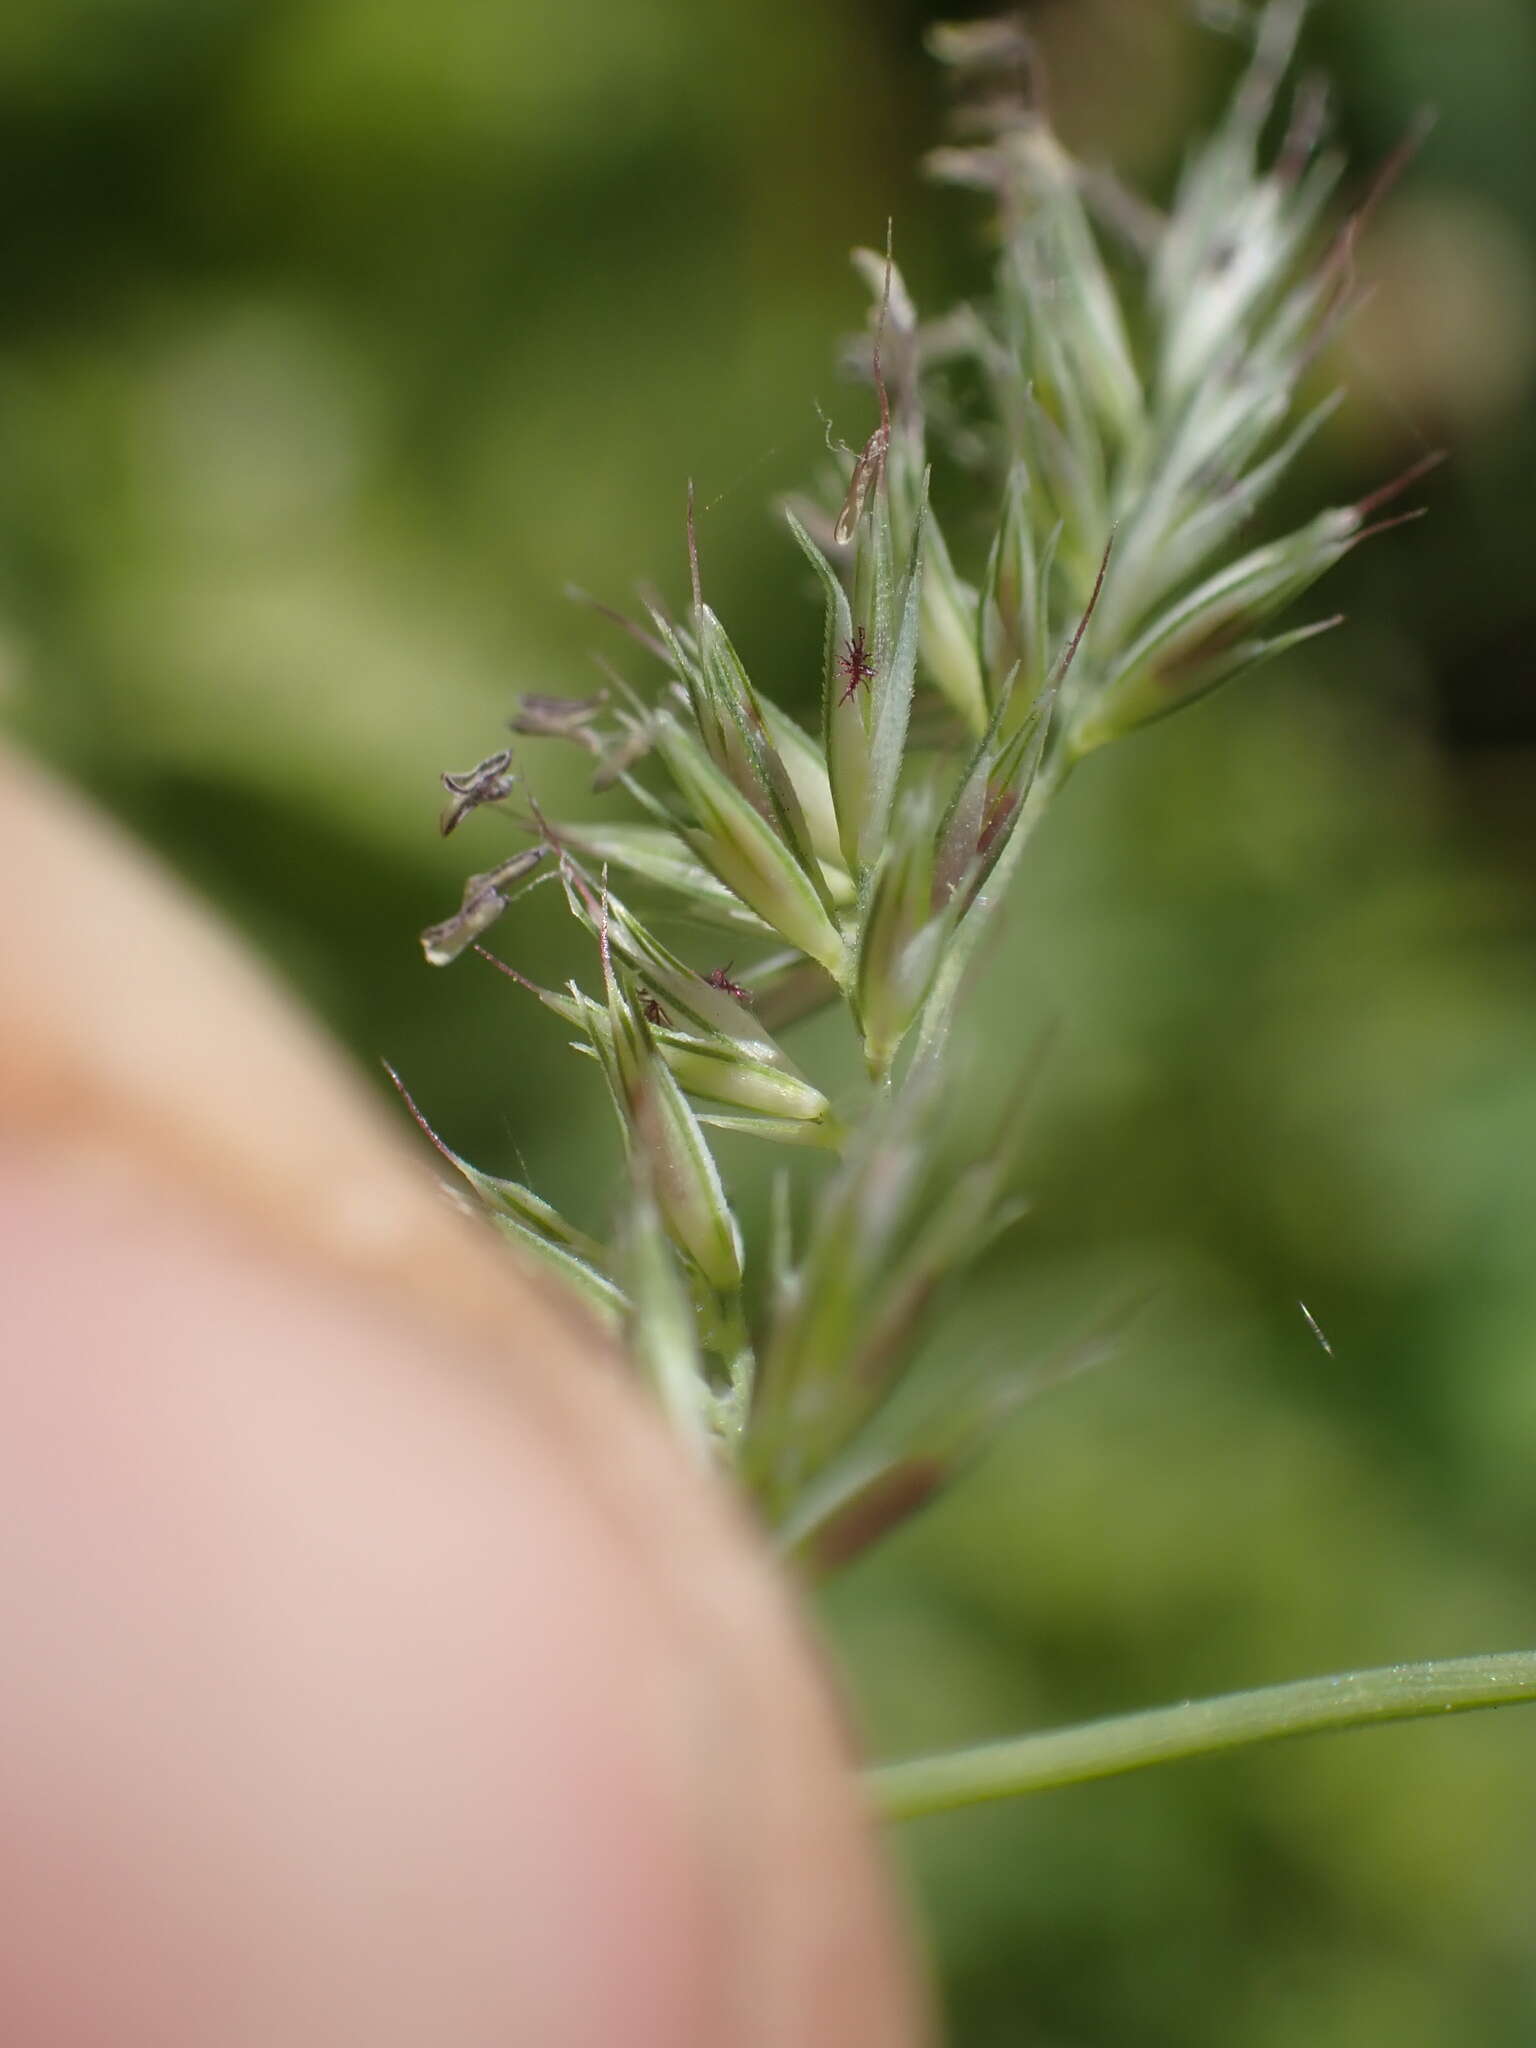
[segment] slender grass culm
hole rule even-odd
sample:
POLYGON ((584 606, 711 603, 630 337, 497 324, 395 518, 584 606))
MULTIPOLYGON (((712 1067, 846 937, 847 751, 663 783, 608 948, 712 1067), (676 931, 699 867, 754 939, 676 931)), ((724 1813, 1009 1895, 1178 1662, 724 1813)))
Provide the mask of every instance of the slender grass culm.
MULTIPOLYGON (((820 730, 806 731, 756 687, 705 593, 690 508, 687 607, 617 622, 660 672, 659 688, 521 701, 511 731, 585 749, 598 787, 624 792, 629 814, 603 824, 550 822, 508 746, 445 781, 444 832, 474 829, 479 808, 510 808, 530 843, 470 878, 459 910, 421 935, 435 966, 469 953, 524 890, 552 881, 593 947, 591 984, 546 989, 497 962, 567 1026, 614 1105, 627 1163, 613 1243, 598 1243, 529 1190, 443 1152, 499 1227, 611 1325, 689 1450, 731 1470, 788 1552, 813 1573, 848 1560, 932 1497, 983 1443, 1011 1389, 973 1389, 899 1431, 887 1411, 935 1299, 1011 1224, 1020 1115, 1002 1112, 983 1146, 960 1158, 944 1112, 971 965, 1053 796, 1086 756, 1340 622, 1280 617, 1348 552, 1404 515, 1395 505, 1429 465, 1275 538, 1257 537, 1265 501, 1339 396, 1300 406, 1302 385, 1357 298, 1353 251, 1378 185, 1351 214, 1330 211, 1342 174, 1315 83, 1287 90, 1305 0, 1272 0, 1255 13, 1252 54, 1221 127, 1191 155, 1169 214, 1112 202, 1140 245, 1129 288, 1106 261, 1092 207, 1106 196, 1067 156, 1036 105, 1029 35, 1015 19, 965 23, 932 38, 965 108, 962 143, 931 158, 936 175, 985 192, 996 211, 998 252, 991 302, 923 321, 889 252, 856 254, 872 307, 861 353, 872 424, 825 507, 785 514, 824 607, 820 730), (710 1141, 717 1129, 823 1155, 812 1198, 798 1208, 783 1177, 760 1242, 744 1235, 710 1141), (936 387, 989 460, 963 472, 991 527, 990 546, 961 564, 929 503, 930 464, 947 456, 925 408, 936 387), (862 1051, 862 1085, 833 1094, 785 1042, 805 1016, 841 1009, 862 1051), (645 920, 650 902, 693 921, 728 965, 696 971, 645 920)), ((875 1771, 872 1796, 892 1816, 998 1797, 1276 1736, 1536 1697, 1536 1653, 1355 1673, 1112 1720, 875 1771)))

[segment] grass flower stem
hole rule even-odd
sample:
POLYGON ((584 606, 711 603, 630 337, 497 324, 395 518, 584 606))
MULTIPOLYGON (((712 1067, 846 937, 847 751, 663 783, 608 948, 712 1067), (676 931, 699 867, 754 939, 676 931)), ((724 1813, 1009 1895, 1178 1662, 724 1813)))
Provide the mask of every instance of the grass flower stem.
POLYGON ((633 812, 610 822, 550 823, 513 746, 484 744, 473 768, 446 772, 442 831, 484 835, 497 809, 534 842, 468 878, 457 910, 420 935, 428 963, 450 966, 530 891, 554 882, 601 960, 601 987, 549 989, 498 963, 568 1028, 600 1074, 621 1127, 611 1242, 569 1222, 532 1191, 439 1149, 507 1237, 571 1280, 626 1336, 636 1366, 688 1443, 733 1467, 764 1521, 826 1568, 898 1525, 978 1454, 1035 1378, 1030 1361, 950 1377, 924 1346, 929 1325, 988 1248, 1026 1215, 1028 1056, 1007 1031, 957 1030, 1044 816, 1076 763, 1338 623, 1286 623, 1281 615, 1397 510, 1433 460, 1273 537, 1252 522, 1336 398, 1312 395, 1308 370, 1355 297, 1351 254, 1372 199, 1330 240, 1322 215, 1344 161, 1325 141, 1317 88, 1301 82, 1280 136, 1271 123, 1307 0, 1253 0, 1253 56, 1232 110, 1189 162, 1140 266, 1112 262, 1085 205, 1080 173, 1045 121, 1023 25, 1011 18, 940 29, 934 53, 954 71, 962 147, 931 166, 995 196, 995 289, 941 321, 921 321, 890 253, 854 252, 872 303, 854 358, 877 406, 862 452, 832 447, 819 498, 785 514, 823 610, 819 716, 807 722, 757 686, 706 593, 690 490, 687 608, 641 593, 651 632, 598 605, 670 673, 660 689, 640 693, 602 656, 607 686, 591 697, 524 695, 506 724, 516 736, 573 743, 589 758, 593 793, 622 788, 633 812), (743 1231, 732 1194, 739 1137, 823 1154, 795 1164, 771 1241, 743 1231), (803 1049, 830 1069, 815 1080, 779 1035, 824 1007, 842 1008, 867 1081, 821 1036, 803 1049), (973 500, 950 545, 928 491, 935 461, 973 500), (955 1113, 963 1095, 996 1108, 985 1121, 955 1113), (683 922, 675 946, 645 920, 683 922))
POLYGON ((865 1778, 869 1794, 880 1817, 894 1821, 1110 1777, 1153 1765, 1207 1755, 1289 1737, 1536 1701, 1536 1650, 1389 1666, 1310 1679, 1144 1711, 875 1768, 865 1778))

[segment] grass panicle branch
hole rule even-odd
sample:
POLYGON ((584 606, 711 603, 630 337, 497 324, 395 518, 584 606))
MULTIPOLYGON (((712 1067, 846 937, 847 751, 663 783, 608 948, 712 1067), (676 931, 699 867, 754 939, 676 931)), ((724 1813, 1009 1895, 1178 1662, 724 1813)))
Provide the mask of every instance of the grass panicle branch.
MULTIPOLYGON (((530 843, 469 879, 458 911, 421 935, 427 960, 441 967, 472 951, 525 890, 555 881, 597 957, 596 987, 541 988, 504 961, 509 976, 563 1022, 608 1089, 628 1164, 605 1246, 525 1189, 477 1172, 436 1141, 463 1184, 517 1244, 572 1282, 626 1338, 639 1371, 690 1446, 732 1468, 786 1548, 811 1569, 830 1569, 902 1522, 962 1468, 1031 1377, 1017 1369, 963 1402, 892 1405, 937 1300, 1017 1217, 1022 1118, 966 1143, 944 1115, 970 973, 1056 793, 1086 757, 1340 623, 1280 618, 1349 552, 1402 515, 1381 515, 1424 471, 1268 537, 1257 529, 1271 495, 1340 399, 1311 389, 1317 361, 1355 302, 1353 252, 1374 198, 1330 228, 1343 160, 1327 143, 1325 101, 1306 83, 1282 106, 1305 10, 1301 0, 1267 0, 1226 119, 1191 156, 1167 215, 1115 192, 1114 226, 1131 223, 1138 268, 1122 283, 1094 216, 1106 186, 1071 160, 1040 109, 1029 37, 1017 21, 966 23, 932 38, 961 104, 963 141, 929 160, 934 175, 988 194, 1000 231, 990 299, 925 320, 890 252, 855 251, 870 313, 851 357, 869 387, 874 421, 861 448, 843 452, 821 498, 785 514, 823 612, 818 714, 807 726, 758 687, 709 597, 689 492, 683 607, 646 597, 643 623, 589 599, 662 676, 643 690, 605 659, 609 688, 589 698, 524 697, 509 721, 514 736, 578 747, 629 811, 605 823, 551 823, 528 791, 523 757, 499 746, 470 770, 447 774, 443 831, 484 831, 487 812, 515 818, 530 843), (721 1130, 823 1155, 826 1169, 798 1212, 783 1181, 765 1243, 744 1235, 711 1140, 721 1130), (862 1053, 862 1079, 845 1087, 802 1070, 784 1035, 825 1008, 839 1009, 862 1053), (987 458, 964 475, 989 539, 972 554, 946 533, 929 492, 958 432, 987 458), (652 907, 695 931, 676 951, 651 926, 652 907)), ((885 1773, 875 1788, 892 1812, 1056 1781, 1296 1728, 1426 1710, 1439 1678, 1395 1685, 1373 1674, 1181 1709, 885 1773)))
MULTIPOLYGON (((1388 494, 1322 512, 1292 533, 1259 539, 1253 521, 1338 394, 1301 404, 1303 381, 1349 304, 1351 224, 1329 236, 1323 214, 1342 170, 1306 88, 1266 149, 1302 12, 1273 0, 1226 120, 1190 161, 1171 212, 1141 234, 1141 270, 1122 288, 1101 245, 1086 180, 1038 110, 1027 35, 1006 21, 940 31, 934 53, 953 72, 968 142, 935 158, 936 174, 989 191, 1002 229, 991 303, 925 322, 890 252, 855 251, 870 316, 853 358, 871 389, 874 418, 862 448, 846 452, 821 504, 786 516, 824 610, 815 733, 759 689, 710 598, 689 493, 686 600, 678 613, 648 596, 643 622, 596 605, 662 673, 659 689, 640 690, 609 664, 610 688, 592 698, 526 697, 509 722, 518 739, 564 741, 590 757, 595 787, 624 791, 628 818, 552 825, 527 793, 522 760, 503 747, 445 780, 444 830, 479 829, 491 809, 521 815, 533 843, 468 882, 459 911, 422 936, 428 959, 441 966, 477 946, 521 890, 555 878, 602 960, 601 991, 532 989, 604 1076, 631 1164, 615 1239, 650 1245, 625 1203, 656 1223, 696 1319, 691 1352, 718 1445, 777 1527, 803 1525, 812 1501, 863 1490, 917 1502, 912 1471, 946 1469, 929 1423, 876 1454, 869 1430, 904 1373, 933 1304, 991 1239, 1019 1145, 954 1157, 935 1115, 970 968, 1057 790, 1086 756, 1337 622, 1272 623, 1378 524, 1388 494), (710 1138, 722 1130, 829 1156, 833 1168, 796 1226, 793 1270, 765 1289, 762 1253, 744 1241, 710 1138), (977 491, 990 501, 991 538, 968 565, 929 501, 932 470, 951 458, 929 410, 990 451, 977 491), (867 1086, 849 1090, 801 1070, 782 1034, 828 1005, 842 1009, 862 1049, 867 1086), (702 959, 664 944, 647 921, 650 904, 697 927, 702 959), (736 968, 712 968, 713 932, 730 933, 736 968)), ((637 1328, 621 1276, 633 1258, 583 1242, 582 1261, 637 1328)), ((524 1206, 517 1226, 566 1257, 577 1234, 524 1206)), ((470 1181, 505 1223, 507 1198, 470 1181)))

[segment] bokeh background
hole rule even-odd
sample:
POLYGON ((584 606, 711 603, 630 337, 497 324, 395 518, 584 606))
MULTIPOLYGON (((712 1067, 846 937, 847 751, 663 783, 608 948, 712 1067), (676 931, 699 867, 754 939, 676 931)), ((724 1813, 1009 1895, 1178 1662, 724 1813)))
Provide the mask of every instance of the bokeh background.
MULTIPOLYGON (((53 0, 0 10, 0 718, 147 837, 238 925, 372 1071, 387 1053, 451 1141, 601 1224, 608 1114, 555 1024, 478 966, 428 972, 414 936, 505 843, 491 818, 439 841, 437 773, 489 752, 519 691, 589 689, 601 626, 561 598, 569 580, 621 601, 637 577, 680 591, 684 480, 697 478, 710 591, 765 687, 807 702, 820 628, 798 559, 768 509, 822 460, 821 407, 858 440, 868 404, 835 373, 836 341, 863 313, 845 251, 885 232, 930 308, 983 282, 984 224, 974 203, 924 186, 915 164, 944 121, 912 0, 53 0)), ((977 1114, 1042 1042, 1029 1220, 951 1310, 928 1366, 1041 1360, 1119 1318, 1116 1357, 1025 1408, 967 1483, 831 1591, 826 1619, 876 1752, 890 1754, 1344 1665, 1530 1644, 1536 1630, 1536 20, 1526 0, 1318 0, 1309 51, 1333 72, 1360 185, 1426 103, 1440 123, 1363 253, 1377 294, 1334 361, 1354 400, 1312 456, 1293 506, 1358 495, 1436 441, 1453 449, 1424 521, 1352 559, 1333 586, 1348 629, 1090 765, 1050 821, 978 1010, 977 1114)), ((1526 2048, 1536 2034, 1536 1714, 1519 1711, 1208 1762, 914 1826, 903 1836, 959 2048, 1526 2048)), ((1161 191, 1236 55, 1179 0, 1045 0, 1033 9, 1068 140, 1161 191)), ((544 891, 501 939, 543 979, 579 963, 544 891)), ((568 762, 540 768, 551 803, 587 803, 568 762)))

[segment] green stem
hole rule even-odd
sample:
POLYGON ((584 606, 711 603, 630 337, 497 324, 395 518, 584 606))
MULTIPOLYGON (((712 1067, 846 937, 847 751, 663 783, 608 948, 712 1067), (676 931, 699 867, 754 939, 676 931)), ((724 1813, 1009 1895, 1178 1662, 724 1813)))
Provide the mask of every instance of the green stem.
POLYGON ((1291 1736, 1536 1700, 1536 1652, 1517 1652, 1387 1667, 1307 1680, 1166 1707, 876 1768, 865 1779, 877 1812, 885 1819, 898 1820, 1116 1775, 1149 1766, 1291 1736))

